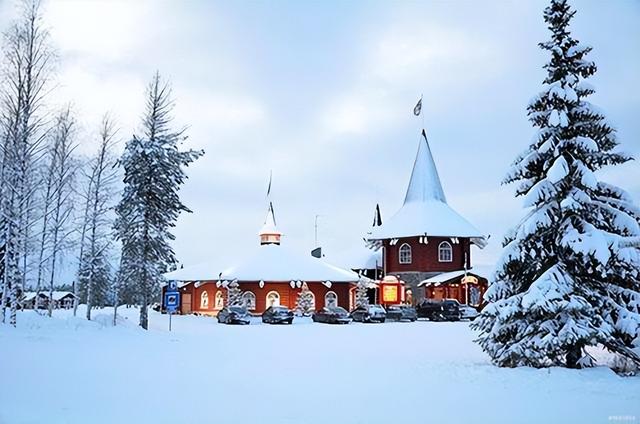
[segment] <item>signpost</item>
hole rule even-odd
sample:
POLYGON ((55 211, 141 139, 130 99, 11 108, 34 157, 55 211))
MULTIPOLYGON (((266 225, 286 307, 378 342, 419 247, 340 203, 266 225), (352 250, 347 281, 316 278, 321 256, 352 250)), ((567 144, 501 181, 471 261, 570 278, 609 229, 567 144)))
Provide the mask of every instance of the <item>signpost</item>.
POLYGON ((164 299, 164 303, 165 309, 169 315, 169 331, 171 331, 171 324, 172 314, 177 312, 180 302, 180 293, 179 293, 176 281, 170 281, 165 292, 164 299))
POLYGON ((402 302, 402 293, 404 289, 404 283, 393 276, 386 276, 379 284, 381 295, 381 302, 383 305, 394 304, 398 304, 402 302))

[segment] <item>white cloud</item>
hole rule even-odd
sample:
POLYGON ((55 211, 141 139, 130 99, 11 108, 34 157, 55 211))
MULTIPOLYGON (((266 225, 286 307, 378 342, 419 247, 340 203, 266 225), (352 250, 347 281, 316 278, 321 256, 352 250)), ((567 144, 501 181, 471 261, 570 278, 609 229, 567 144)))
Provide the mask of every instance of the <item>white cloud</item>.
POLYGON ((140 25, 149 9, 149 2, 137 1, 113 0, 97 0, 93 1, 81 0, 60 0, 46 3, 45 14, 45 20, 50 27, 50 31, 53 41, 60 49, 62 54, 90 56, 101 61, 112 61, 137 50, 142 43, 140 25))

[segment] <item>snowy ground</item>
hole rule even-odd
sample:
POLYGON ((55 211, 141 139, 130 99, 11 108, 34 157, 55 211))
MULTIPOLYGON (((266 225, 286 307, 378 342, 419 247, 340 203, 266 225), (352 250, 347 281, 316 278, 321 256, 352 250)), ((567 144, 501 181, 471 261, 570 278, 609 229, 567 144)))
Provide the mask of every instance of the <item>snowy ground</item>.
POLYGON ((333 326, 298 320, 293 326, 268 326, 257 323, 244 327, 219 325, 213 318, 189 316, 173 317, 173 332, 167 333, 167 317, 153 312, 150 332, 136 329, 136 310, 125 310, 121 325, 112 329, 108 310, 98 311, 95 322, 69 316, 68 311, 59 311, 53 320, 28 312, 20 313, 18 330, 0 325, 0 424, 36 423, 254 423, 484 423, 585 423, 640 422, 640 377, 622 378, 603 367, 580 371, 561 369, 500 369, 492 366, 472 340, 474 336, 467 323, 436 323, 428 322, 333 326))

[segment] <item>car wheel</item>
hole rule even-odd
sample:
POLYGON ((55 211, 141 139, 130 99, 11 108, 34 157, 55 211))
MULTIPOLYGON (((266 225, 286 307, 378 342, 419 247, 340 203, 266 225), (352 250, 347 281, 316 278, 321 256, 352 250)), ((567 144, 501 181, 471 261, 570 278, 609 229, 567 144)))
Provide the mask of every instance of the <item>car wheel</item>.
POLYGON ((384 323, 386 319, 383 318, 383 320, 382 318, 380 322, 383 323, 384 323))

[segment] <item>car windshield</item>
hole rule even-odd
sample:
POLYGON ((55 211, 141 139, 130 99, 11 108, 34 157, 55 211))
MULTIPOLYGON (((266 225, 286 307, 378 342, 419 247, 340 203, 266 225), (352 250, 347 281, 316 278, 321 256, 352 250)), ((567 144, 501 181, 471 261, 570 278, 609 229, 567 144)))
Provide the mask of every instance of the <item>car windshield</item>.
POLYGON ((288 308, 284 307, 272 307, 272 311, 278 313, 284 313, 288 312, 288 308))
POLYGON ((391 306, 387 307, 387 310, 390 311, 397 311, 401 310, 401 307, 399 306, 391 306))
POLYGON ((327 308, 328 311, 335 314, 347 314, 347 312, 344 308, 340 307, 331 307, 327 308))
POLYGON ((384 311, 384 309, 379 305, 370 305, 369 308, 370 311, 376 311, 376 312, 380 311, 384 311))
POLYGON ((232 307, 231 307, 228 309, 232 312, 239 313, 244 313, 245 311, 246 310, 242 307, 234 306, 232 307))

